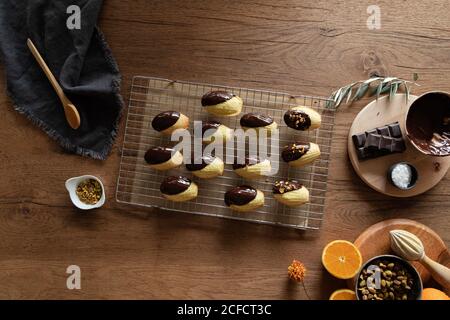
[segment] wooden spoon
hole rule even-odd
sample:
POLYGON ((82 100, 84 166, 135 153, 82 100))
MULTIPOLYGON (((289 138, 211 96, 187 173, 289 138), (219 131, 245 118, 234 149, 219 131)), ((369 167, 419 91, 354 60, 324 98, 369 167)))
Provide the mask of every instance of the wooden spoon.
POLYGON ((63 90, 37 49, 31 40, 32 39, 28 39, 27 44, 30 50, 55 90, 64 108, 66 119, 71 128, 76 129, 80 127, 81 122, 79 113, 77 109, 73 103, 68 99, 63 90))

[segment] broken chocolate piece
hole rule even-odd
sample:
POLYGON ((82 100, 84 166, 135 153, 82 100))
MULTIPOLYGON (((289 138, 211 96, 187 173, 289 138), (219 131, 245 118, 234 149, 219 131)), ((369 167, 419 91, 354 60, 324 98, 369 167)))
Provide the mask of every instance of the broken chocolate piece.
POLYGON ((371 133, 367 135, 366 142, 364 146, 366 148, 372 151, 376 151, 379 149, 381 138, 381 136, 377 134, 373 134, 371 133))
POLYGON ((371 159, 395 153, 403 153, 406 149, 405 141, 403 139, 401 129, 399 123, 395 123, 377 128, 358 134, 352 136, 353 143, 356 149, 359 160, 371 159))
POLYGON ((364 133, 360 133, 362 134, 354 135, 352 137, 354 145, 358 148, 364 147, 366 140, 366 135, 364 133))
POLYGON ((401 138, 402 136, 402 134, 400 126, 398 123, 395 123, 388 126, 389 128, 390 135, 395 138, 401 138))
POLYGON ((387 126, 382 126, 384 127, 377 128, 377 132, 382 136, 389 136, 390 134, 389 127, 387 126))
POLYGON ((393 153, 400 153, 405 151, 406 149, 405 141, 401 138, 394 138, 393 140, 392 147, 391 149, 393 153))

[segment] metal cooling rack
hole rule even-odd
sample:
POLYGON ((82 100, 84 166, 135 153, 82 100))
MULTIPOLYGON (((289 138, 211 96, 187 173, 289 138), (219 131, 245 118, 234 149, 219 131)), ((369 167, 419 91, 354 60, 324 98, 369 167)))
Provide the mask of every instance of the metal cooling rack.
POLYGON ((327 181, 334 121, 335 109, 325 106, 329 100, 320 97, 294 96, 282 93, 206 84, 193 83, 156 78, 138 76, 133 78, 116 193, 117 202, 150 207, 158 207, 163 209, 224 218, 303 229, 319 229, 324 215, 327 181), (183 166, 166 172, 159 172, 148 167, 144 160, 144 153, 152 146, 164 146, 177 144, 152 129, 151 124, 153 117, 163 111, 172 110, 180 111, 192 120, 209 120, 216 119, 230 128, 239 128, 240 117, 214 117, 207 114, 202 108, 200 102, 201 98, 207 91, 225 89, 241 97, 244 102, 243 113, 256 112, 272 116, 279 126, 280 132, 280 147, 295 141, 305 141, 317 143, 320 147, 322 156, 311 165, 301 168, 290 168, 283 161, 279 161, 279 170, 276 175, 258 180, 247 181, 234 173, 230 165, 226 165, 224 175, 217 178, 205 180, 195 178, 183 166), (265 206, 256 211, 245 213, 236 213, 224 205, 224 194, 229 188, 242 184, 249 184, 265 193, 265 206), (300 180, 310 191, 310 203, 296 208, 289 208, 277 202, 272 195, 272 185, 276 180, 288 178, 300 180), (162 197, 159 188, 162 181, 167 175, 186 175, 196 181, 199 187, 198 197, 194 200, 182 203, 171 202, 162 197), (322 125, 320 129, 309 132, 299 132, 286 127, 282 117, 287 109, 298 105, 308 106, 319 112, 322 117, 322 125))

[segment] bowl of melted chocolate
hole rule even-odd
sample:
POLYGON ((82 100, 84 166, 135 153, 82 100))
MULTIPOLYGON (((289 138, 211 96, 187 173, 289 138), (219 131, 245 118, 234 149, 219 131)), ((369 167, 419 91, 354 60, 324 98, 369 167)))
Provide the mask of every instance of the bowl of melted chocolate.
POLYGON ((412 103, 406 117, 406 134, 411 144, 422 153, 427 155, 436 156, 450 156, 450 98, 449 94, 442 92, 430 92, 423 95, 412 103))

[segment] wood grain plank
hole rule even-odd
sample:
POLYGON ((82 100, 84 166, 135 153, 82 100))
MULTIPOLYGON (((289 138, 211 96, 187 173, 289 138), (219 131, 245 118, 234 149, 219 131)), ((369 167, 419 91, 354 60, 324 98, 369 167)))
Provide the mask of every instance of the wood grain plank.
MULTIPOLYGON (((312 298, 327 298, 334 288, 344 287, 345 283, 331 278, 321 267, 320 256, 322 248, 328 241, 340 238, 352 240, 371 224, 390 218, 410 218, 430 226, 449 244, 450 238, 448 213, 450 185, 449 176, 428 193, 408 200, 393 199, 375 193, 361 182, 352 169, 346 153, 346 139, 351 121, 368 100, 340 108, 336 119, 325 220, 319 232, 303 232, 176 213, 160 212, 121 205, 115 202, 114 195, 120 158, 124 122, 109 160, 100 162, 67 154, 29 121, 13 110, 12 101, 7 97, 4 77, 0 81, 0 135, 0 163, 0 298, 92 299, 97 298, 217 298, 306 299, 302 288, 287 281, 287 267, 294 258, 302 260, 309 269, 305 284, 312 298), (73 209, 64 188, 64 179, 81 174, 96 174, 105 182, 108 198, 106 206, 94 213, 80 214, 73 209), (82 290, 67 291, 65 270, 70 263, 82 267, 82 290)), ((448 16, 450 3, 436 0, 400 2, 380 0, 382 28, 373 32, 366 28, 366 3, 359 1, 288 0, 208 1, 184 0, 150 1, 140 0, 130 1, 110 0, 105 2, 100 24, 123 73, 123 95, 127 101, 132 77, 137 74, 186 80, 326 96, 334 89, 355 80, 365 79, 373 71, 410 79, 415 71, 419 74, 421 87, 415 89, 416 95, 433 89, 449 91, 450 20, 448 16)))

